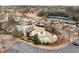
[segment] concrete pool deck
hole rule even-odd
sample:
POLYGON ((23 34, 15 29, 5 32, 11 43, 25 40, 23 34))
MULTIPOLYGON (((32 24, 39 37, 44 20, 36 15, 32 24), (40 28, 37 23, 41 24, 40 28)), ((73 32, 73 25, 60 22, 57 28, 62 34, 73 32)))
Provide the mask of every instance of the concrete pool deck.
MULTIPOLYGON (((42 27, 38 27, 38 26, 33 25, 34 30, 31 32, 31 34, 40 34, 42 32, 42 33, 45 33, 43 35, 41 34, 41 35, 38 35, 39 38, 47 37, 48 38, 48 40, 46 40, 47 41, 51 43, 53 43, 56 42, 58 39, 55 39, 54 36, 52 36, 52 34, 47 31, 45 31, 45 28, 42 27), (52 38, 53 38, 53 39, 52 38)), ((42 40, 41 41, 42 41, 42 40)), ((45 40, 44 40, 45 41, 45 40)))

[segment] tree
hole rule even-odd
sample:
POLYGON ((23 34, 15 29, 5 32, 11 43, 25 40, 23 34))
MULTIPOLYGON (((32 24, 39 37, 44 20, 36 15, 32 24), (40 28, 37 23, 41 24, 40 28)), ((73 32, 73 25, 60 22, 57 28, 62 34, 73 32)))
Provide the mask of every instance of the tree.
POLYGON ((38 37, 38 34, 35 34, 33 40, 34 44, 41 44, 41 42, 38 37))
POLYGON ((2 48, 5 48, 5 44, 4 46, 5 43, 3 39, 1 37, 2 44, 2 48))
POLYGON ((8 24, 12 25, 11 24, 13 25, 17 23, 16 22, 13 16, 11 14, 8 18, 8 24))

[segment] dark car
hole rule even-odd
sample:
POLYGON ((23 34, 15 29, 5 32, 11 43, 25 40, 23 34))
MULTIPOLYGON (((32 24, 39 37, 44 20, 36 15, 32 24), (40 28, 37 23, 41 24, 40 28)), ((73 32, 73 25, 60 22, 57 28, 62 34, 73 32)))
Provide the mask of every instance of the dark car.
POLYGON ((75 41, 72 43, 72 44, 76 46, 79 46, 79 39, 75 41))

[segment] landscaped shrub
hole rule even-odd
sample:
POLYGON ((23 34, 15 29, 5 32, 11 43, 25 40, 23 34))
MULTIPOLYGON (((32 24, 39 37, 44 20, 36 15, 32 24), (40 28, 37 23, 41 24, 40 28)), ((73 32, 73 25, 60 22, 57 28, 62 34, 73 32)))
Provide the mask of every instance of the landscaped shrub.
POLYGON ((45 42, 47 43, 43 42, 42 45, 49 45, 49 42, 45 42))
POLYGON ((37 34, 35 34, 33 39, 33 43, 36 44, 41 44, 41 41, 39 39, 37 34))

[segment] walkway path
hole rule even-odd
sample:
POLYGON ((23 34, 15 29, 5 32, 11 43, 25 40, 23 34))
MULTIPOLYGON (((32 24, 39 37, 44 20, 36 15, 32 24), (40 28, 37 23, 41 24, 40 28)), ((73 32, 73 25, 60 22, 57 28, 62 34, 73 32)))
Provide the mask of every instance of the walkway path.
MULTIPOLYGON (((6 50, 5 53, 79 53, 79 47, 77 47, 72 44, 71 44, 64 48, 59 50, 54 51, 50 51, 42 49, 41 49, 27 45, 27 44, 19 40, 16 40, 13 44, 12 42, 13 45, 6 50)), ((10 42, 10 44, 11 44, 11 43, 10 42)))

